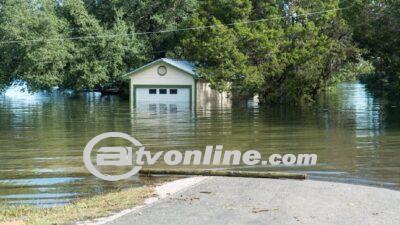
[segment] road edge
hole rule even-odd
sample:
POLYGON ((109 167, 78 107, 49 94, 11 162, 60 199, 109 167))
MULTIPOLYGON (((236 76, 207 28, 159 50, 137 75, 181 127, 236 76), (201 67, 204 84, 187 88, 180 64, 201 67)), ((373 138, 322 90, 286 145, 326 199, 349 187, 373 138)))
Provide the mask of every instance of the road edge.
POLYGON ((171 195, 182 192, 190 188, 198 185, 210 177, 192 177, 188 178, 179 179, 174 181, 164 183, 155 187, 154 190, 156 197, 152 197, 145 199, 144 204, 136 206, 132 208, 121 211, 114 214, 106 217, 102 217, 89 221, 83 221, 75 223, 78 225, 102 225, 110 222, 130 213, 149 207, 159 201, 166 198, 171 195))

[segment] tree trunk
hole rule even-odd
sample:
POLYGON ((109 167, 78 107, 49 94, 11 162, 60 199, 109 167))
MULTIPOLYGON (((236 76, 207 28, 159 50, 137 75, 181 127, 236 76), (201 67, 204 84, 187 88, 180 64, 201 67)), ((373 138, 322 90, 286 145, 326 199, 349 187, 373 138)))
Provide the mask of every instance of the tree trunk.
POLYGON ((279 178, 288 179, 306 179, 306 174, 295 173, 279 172, 264 172, 242 171, 237 171, 215 170, 203 170, 199 169, 191 170, 174 170, 152 169, 142 169, 139 173, 143 175, 186 175, 209 176, 219 176, 238 177, 261 178, 266 178, 281 179, 279 178))

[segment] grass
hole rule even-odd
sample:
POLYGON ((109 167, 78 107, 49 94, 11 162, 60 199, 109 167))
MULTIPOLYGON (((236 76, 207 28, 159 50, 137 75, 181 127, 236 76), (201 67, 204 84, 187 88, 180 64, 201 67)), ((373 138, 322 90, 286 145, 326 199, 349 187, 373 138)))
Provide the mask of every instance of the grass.
POLYGON ((143 186, 145 187, 132 188, 120 191, 77 200, 71 204, 64 206, 58 206, 50 208, 40 208, 32 206, 23 205, 19 206, 8 206, 6 205, 0 206, 0 223, 14 221, 22 221, 27 225, 38 225, 71 224, 77 221, 89 220, 100 217, 111 215, 112 213, 138 205, 142 204, 146 198, 150 197, 154 194, 152 186, 143 186))

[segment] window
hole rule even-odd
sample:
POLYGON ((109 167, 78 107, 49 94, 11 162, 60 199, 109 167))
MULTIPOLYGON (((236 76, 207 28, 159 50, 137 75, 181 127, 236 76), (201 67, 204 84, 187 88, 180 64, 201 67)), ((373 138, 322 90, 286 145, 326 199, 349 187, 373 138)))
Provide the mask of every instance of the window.
POLYGON ((159 89, 159 94, 167 94, 167 89, 159 89))
POLYGON ((177 89, 169 89, 169 94, 177 94, 177 89))
POLYGON ((157 94, 157 89, 149 89, 149 94, 157 94))

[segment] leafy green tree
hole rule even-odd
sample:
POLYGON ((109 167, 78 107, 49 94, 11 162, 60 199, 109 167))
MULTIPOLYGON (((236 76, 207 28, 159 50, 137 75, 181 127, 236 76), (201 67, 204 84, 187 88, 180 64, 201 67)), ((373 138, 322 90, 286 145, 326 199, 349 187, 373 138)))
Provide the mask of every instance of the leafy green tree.
POLYGON ((49 0, 28 1, 10 0, 1 4, 0 29, 3 41, 11 40, 11 42, 0 45, 3 53, 0 57, 0 68, 3 72, 1 82, 4 87, 16 81, 25 81, 31 90, 49 90, 55 87, 63 89, 82 90, 90 90, 114 87, 122 87, 125 81, 121 76, 131 69, 140 65, 147 59, 143 53, 146 48, 142 41, 132 34, 135 30, 132 26, 128 26, 122 19, 122 14, 116 11, 114 20, 105 26, 94 16, 89 14, 84 3, 79 0, 72 0, 60 2, 49 0))
POLYGON ((334 83, 336 71, 349 59, 355 54, 356 50, 352 44, 351 31, 338 11, 328 11, 324 14, 304 16, 301 15, 315 11, 339 9, 339 0, 326 1, 267 1, 263 2, 255 1, 237 0, 234 5, 221 0, 217 5, 214 1, 202 1, 198 15, 193 18, 190 25, 203 27, 212 26, 212 29, 203 29, 190 31, 182 38, 179 55, 198 63, 202 75, 211 81, 214 87, 221 90, 230 90, 244 94, 258 94, 262 102, 270 103, 296 103, 315 100, 320 92, 334 83), (263 19, 257 22, 248 22, 250 18, 254 20, 263 19), (250 8, 241 11, 244 5, 250 8), (228 25, 235 22, 237 25, 228 25))
POLYGON ((210 0, 201 1, 199 10, 200 16, 205 18, 211 15, 216 18, 222 23, 227 24, 238 21, 242 21, 248 19, 251 13, 252 7, 251 0, 224 0, 216 1, 210 0))
POLYGON ((354 4, 353 13, 347 12, 346 17, 352 27, 354 33, 354 37, 359 46, 367 51, 363 56, 367 59, 372 61, 376 70, 375 73, 362 76, 362 81, 366 82, 371 89, 375 91, 388 94, 389 96, 396 97, 400 96, 400 2, 392 0, 380 0, 376 1, 368 0, 359 0, 355 1, 346 1, 347 5, 354 4))
POLYGON ((4 72, 0 70, 0 94, 7 86, 7 84, 10 84, 9 77, 8 78, 4 72))
POLYGON ((15 81, 26 81, 31 89, 35 90, 42 89, 49 89, 60 84, 64 75, 64 66, 71 57, 70 50, 71 44, 67 42, 60 44, 56 42, 46 41, 43 39, 57 39, 64 38, 65 31, 68 26, 66 21, 57 17, 56 10, 56 4, 51 0, 34 1, 6 0, 1 2, 0 25, 0 31, 1 41, 23 41, 16 43, 11 42, 0 44, 0 50, 2 53, 0 56, 0 70, 4 72, 1 81, 1 85, 6 86, 15 81), (26 42, 23 40, 32 40, 26 42))
POLYGON ((104 87, 119 87, 123 81, 122 75, 131 68, 139 65, 144 62, 140 54, 144 47, 135 35, 129 34, 135 30, 127 26, 117 12, 112 24, 107 27, 103 27, 96 17, 88 13, 85 6, 81 0, 71 0, 64 3, 60 10, 60 15, 67 20, 70 28, 69 36, 78 38, 72 40, 74 57, 69 61, 65 68, 67 75, 63 82, 62 87, 76 90, 89 89, 101 89, 104 87))
POLYGON ((91 0, 85 0, 89 12, 94 15, 104 25, 110 27, 115 21, 118 12, 120 17, 124 21, 125 21, 128 27, 135 27, 137 32, 145 33, 139 36, 139 38, 146 43, 147 48, 145 54, 151 60, 163 57, 179 43, 179 32, 159 33, 150 33, 165 30, 173 30, 179 28, 180 25, 191 19, 192 15, 197 9, 197 0, 165 0, 161 1, 143 0, 128 1, 124 0, 105 0, 101 1, 91 0))
POLYGON ((124 73, 151 60, 168 55, 190 60, 198 63, 200 74, 219 90, 229 90, 242 95, 258 94, 263 102, 278 103, 286 102, 295 103, 314 100, 322 90, 343 78, 337 71, 358 53, 352 42, 351 30, 339 11, 328 11, 339 8, 339 0, 307 0, 303 1, 285 0, 223 0, 219 1, 173 0, 160 1, 140 0, 131 1, 115 0, 73 0, 65 1, 43 0, 0 0, 0 27, 1 41, 11 40, 10 43, 0 45, 2 53, 0 57, 0 87, 4 87, 15 81, 25 81, 32 90, 58 88, 78 90, 90 90, 126 86, 122 77, 124 73), (324 13, 303 16, 305 13, 328 10, 324 13), (175 29, 179 32, 157 32, 175 29), (200 27, 192 29, 185 28, 200 27))

